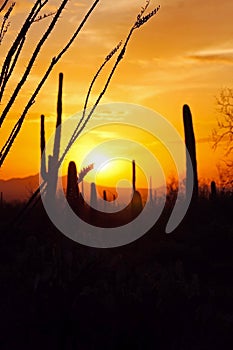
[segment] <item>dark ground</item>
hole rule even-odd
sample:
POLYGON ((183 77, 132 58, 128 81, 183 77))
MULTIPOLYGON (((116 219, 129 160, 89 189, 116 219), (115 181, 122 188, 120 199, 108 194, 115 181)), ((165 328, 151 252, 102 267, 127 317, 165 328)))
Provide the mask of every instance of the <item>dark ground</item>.
MULTIPOLYGON (((42 213, 35 211, 19 226, 1 227, 0 242, 0 350, 31 349, 62 349, 66 350, 81 349, 159 349, 182 350, 233 349, 233 229, 232 210, 233 198, 226 196, 215 201, 202 198, 173 234, 166 235, 163 231, 167 213, 152 230, 135 242, 126 246, 112 249, 97 249, 85 247, 73 242, 55 230, 42 213)), ((2 223, 13 217, 18 208, 8 205, 0 210, 2 223)))

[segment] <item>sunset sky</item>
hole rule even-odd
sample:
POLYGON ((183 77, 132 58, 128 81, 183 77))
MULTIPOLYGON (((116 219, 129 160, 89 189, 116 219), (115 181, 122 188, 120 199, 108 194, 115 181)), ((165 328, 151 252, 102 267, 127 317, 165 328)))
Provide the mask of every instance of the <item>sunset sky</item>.
MULTIPOLYGON (((221 151, 213 152, 210 140, 212 129, 217 125, 216 96, 224 86, 232 89, 233 57, 233 28, 232 24, 233 4, 232 0, 225 0, 220 3, 216 0, 191 0, 187 1, 177 0, 162 0, 158 2, 151 1, 148 11, 160 4, 162 8, 149 22, 134 32, 123 61, 119 65, 115 75, 101 103, 123 102, 140 105, 156 111, 171 122, 183 139, 182 107, 186 102, 191 108, 197 144, 198 171, 200 179, 217 179, 218 175, 216 165, 222 156, 221 151)), ((142 0, 121 0, 115 1, 101 0, 73 45, 54 69, 29 112, 22 129, 8 157, 0 170, 0 179, 8 179, 14 177, 22 177, 38 173, 40 161, 40 114, 46 114, 46 138, 50 135, 55 126, 58 73, 64 72, 63 117, 64 121, 82 109, 87 91, 93 76, 105 58, 121 39, 125 38, 141 7, 146 3, 142 0)), ((68 40, 93 2, 70 0, 54 32, 49 38, 32 70, 31 75, 20 94, 16 104, 0 130, 0 145, 2 145, 14 123, 19 116, 24 104, 30 97, 50 62, 68 40)), ((34 24, 29 34, 21 59, 3 100, 0 109, 4 108, 15 84, 19 79, 28 61, 34 45, 52 19, 48 18, 40 22, 34 24)), ((26 14, 34 2, 29 0, 17 0, 11 21, 11 26, 0 48, 0 60, 1 64, 26 14)), ((109 65, 102 73, 93 90, 89 106, 94 103, 112 65, 111 61, 109 65)), ((46 12, 53 11, 61 1, 49 0, 46 12)), ((91 146, 95 147, 94 137, 86 140, 87 150, 91 146)), ((115 138, 127 132, 119 128, 115 130, 115 138)))

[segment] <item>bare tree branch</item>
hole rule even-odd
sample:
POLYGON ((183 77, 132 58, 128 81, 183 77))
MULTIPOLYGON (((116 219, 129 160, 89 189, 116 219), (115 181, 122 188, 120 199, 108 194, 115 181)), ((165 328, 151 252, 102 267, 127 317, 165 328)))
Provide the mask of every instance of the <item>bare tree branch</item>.
POLYGON ((224 147, 226 156, 232 154, 232 150, 233 134, 233 89, 227 88, 222 90, 221 89, 219 96, 216 98, 218 109, 220 116, 218 120, 218 127, 212 130, 213 147, 214 150, 221 145, 219 144, 225 143, 224 147))
POLYGON ((216 97, 219 115, 220 115, 217 122, 218 126, 217 128, 213 129, 212 134, 213 145, 212 146, 214 150, 223 147, 225 159, 221 159, 221 164, 218 164, 217 169, 218 167, 220 181, 222 187, 226 187, 232 189, 233 181, 233 133, 233 89, 226 88, 221 90, 218 97, 216 97))

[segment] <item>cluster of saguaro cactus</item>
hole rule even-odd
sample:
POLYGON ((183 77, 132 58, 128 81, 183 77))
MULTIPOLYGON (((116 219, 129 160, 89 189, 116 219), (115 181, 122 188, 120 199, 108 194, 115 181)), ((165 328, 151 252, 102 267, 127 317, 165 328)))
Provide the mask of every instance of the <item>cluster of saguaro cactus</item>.
POLYGON ((196 199, 198 196, 198 178, 197 171, 196 150, 195 138, 192 120, 192 115, 189 106, 185 104, 183 107, 183 119, 185 136, 186 152, 186 186, 190 186, 191 184, 191 179, 193 176, 193 199, 196 199), (189 161, 188 163, 187 157, 188 157, 187 153, 189 154, 191 161, 191 165, 189 161))
POLYGON ((59 75, 58 100, 57 98, 57 114, 56 129, 53 150, 53 155, 48 155, 48 171, 46 164, 45 141, 45 127, 44 122, 45 118, 43 114, 41 117, 41 143, 40 141, 41 147, 41 175, 43 180, 47 181, 47 190, 46 195, 51 199, 55 199, 57 185, 58 175, 58 166, 60 146, 61 134, 62 110, 62 93, 63 75, 61 72, 59 75))

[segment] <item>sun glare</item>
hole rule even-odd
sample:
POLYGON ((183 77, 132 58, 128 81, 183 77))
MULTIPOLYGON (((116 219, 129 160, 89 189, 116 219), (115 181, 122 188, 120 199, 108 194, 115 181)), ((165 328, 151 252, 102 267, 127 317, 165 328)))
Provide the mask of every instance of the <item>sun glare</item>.
POLYGON ((110 161, 109 157, 102 153, 99 153, 97 152, 92 154, 92 163, 94 163, 94 168, 97 173, 101 168, 106 168, 105 171, 108 167, 108 162, 110 161))

